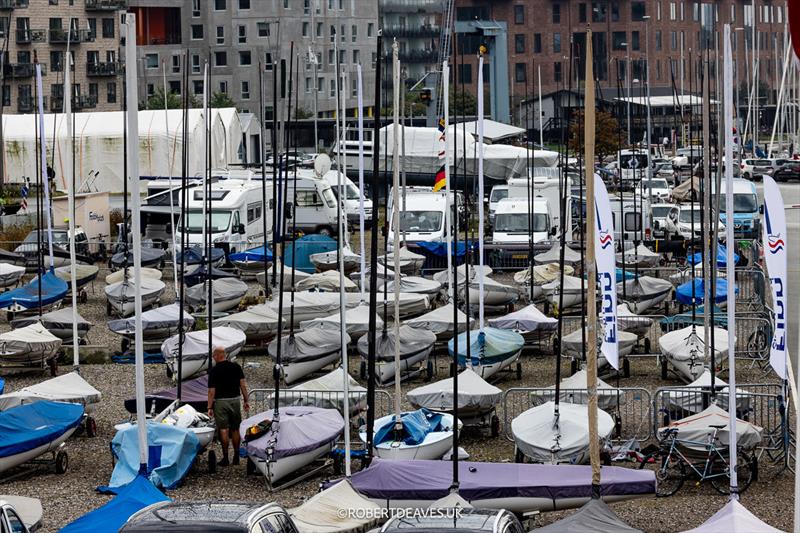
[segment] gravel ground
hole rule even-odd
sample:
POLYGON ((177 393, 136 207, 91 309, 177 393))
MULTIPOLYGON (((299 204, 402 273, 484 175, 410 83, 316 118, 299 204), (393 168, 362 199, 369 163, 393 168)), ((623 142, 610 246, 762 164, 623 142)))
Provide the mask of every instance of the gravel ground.
MULTIPOLYGON (((109 501, 109 497, 98 494, 94 488, 109 481, 112 469, 109 443, 114 435, 113 424, 129 418, 122 401, 134 395, 134 367, 130 365, 83 365, 81 372, 85 379, 101 391, 104 399, 95 412, 99 433, 97 438, 75 437, 67 442, 70 464, 66 475, 57 475, 47 470, 1 485, 0 492, 39 497, 44 505, 44 531, 55 531, 72 520, 109 501)), ((697 526, 724 505, 726 499, 707 484, 696 486, 688 481, 677 495, 667 498, 655 498, 614 504, 613 509, 627 524, 649 532, 681 531, 697 526)), ((205 459, 198 462, 181 487, 168 493, 173 498, 180 501, 212 499, 241 500, 265 502, 275 500, 287 507, 294 507, 316 492, 322 475, 270 495, 262 479, 246 476, 244 466, 221 468, 213 475, 207 473, 205 459)), ((743 504, 763 520, 780 529, 789 530, 792 524, 793 478, 791 474, 762 463, 759 472, 760 477, 741 498, 743 504)), ((103 269, 89 290, 89 302, 79 306, 81 315, 96 325, 89 333, 90 344, 118 349, 120 338, 108 331, 103 278, 107 272, 103 269)), ((466 430, 461 443, 473 460, 494 461, 513 461, 515 447, 502 435, 494 439, 466 430)), ((505 389, 511 387, 549 386, 554 382, 555 366, 553 357, 542 358, 526 355, 522 358, 523 374, 521 382, 505 377, 498 385, 505 389)), ((654 358, 632 358, 632 377, 620 380, 621 387, 642 387, 652 392, 660 386, 677 385, 677 381, 663 382, 654 358)), ((240 358, 251 388, 272 388, 270 365, 263 353, 249 353, 240 358)), ((145 373, 147 391, 171 386, 162 365, 148 365, 145 373)), ((738 383, 759 383, 774 379, 739 363, 737 370, 738 383)), ((41 375, 6 377, 8 392, 43 380, 41 375)), ((567 515, 570 511, 546 513, 536 519, 536 525, 544 525, 567 515)), ((167 286, 162 303, 173 301, 171 270, 163 272, 167 286)), ((402 385, 404 392, 423 384, 420 379, 402 385)), ((446 363, 442 358, 438 365, 439 378, 446 374, 446 363)), ((351 356, 350 363, 354 376, 360 360, 351 356)), ((251 281, 251 294, 256 295, 259 289, 251 281)), ((4 319, 0 325, 0 331, 8 330, 8 325, 4 319)), ((62 364, 61 373, 70 371, 70 364, 62 364)))

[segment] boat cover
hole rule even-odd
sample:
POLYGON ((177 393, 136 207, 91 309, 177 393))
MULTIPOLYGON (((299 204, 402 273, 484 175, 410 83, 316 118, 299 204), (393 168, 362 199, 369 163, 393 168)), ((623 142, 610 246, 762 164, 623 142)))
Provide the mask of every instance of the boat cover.
POLYGON ((25 274, 26 270, 25 266, 11 264, 9 263, 0 263, 0 286, 6 287, 15 283, 25 274))
POLYGON ((78 327, 79 337, 82 337, 93 325, 86 320, 71 307, 65 307, 37 316, 23 317, 12 320, 11 325, 14 329, 25 327, 40 322, 47 330, 70 330, 69 339, 71 336, 73 322, 77 323, 78 327))
MULTIPOLYGON (((342 413, 344 395, 343 391, 344 379, 344 370, 340 367, 320 377, 280 391, 279 406, 312 406, 327 409, 335 409, 342 413), (308 391, 314 391, 310 395, 308 391)), ((353 377, 348 375, 349 391, 349 403, 351 414, 355 414, 366 407, 366 395, 367 389, 359 384, 353 377)), ((271 400, 275 395, 270 395, 271 400)))
MULTIPOLYGON (((235 300, 241 300, 248 291, 248 287, 246 283, 236 278, 225 278, 211 281, 213 302, 225 302, 235 300)), ((187 288, 185 292, 186 301, 191 305, 198 305, 205 304, 208 296, 208 281, 187 288)))
POLYGON ((620 520, 617 516, 602 499, 591 499, 576 512, 562 519, 543 527, 535 529, 530 533, 642 533, 642 531, 629 526, 620 520))
POLYGON ((47 400, 27 404, 19 405, 5 411, 0 412, 0 457, 10 457, 50 443, 81 423, 85 408, 81 404, 55 402, 47 400))
MULTIPOLYGON (((180 309, 179 304, 173 303, 143 312, 141 316, 142 331, 166 329, 173 330, 178 330, 180 309)), ((108 321, 108 326, 111 331, 121 335, 133 335, 135 332, 135 317, 120 319, 108 321)), ((183 322, 186 330, 191 329, 195 323, 195 318, 184 309, 183 322)))
POLYGON ((0 334, 0 358, 12 362, 27 362, 32 357, 44 357, 48 359, 55 354, 62 344, 62 340, 51 333, 38 322, 31 325, 0 334))
MULTIPOLYGON (((490 294, 495 297, 505 294, 510 301, 509 303, 515 302, 519 297, 520 293, 517 287, 510 285, 506 285, 492 278, 484 277, 483 282, 484 297, 488 299, 490 294)), ((477 294, 480 289, 480 282, 478 278, 473 277, 469 285, 470 290, 474 292, 476 301, 478 297, 477 294)))
MULTIPOLYGON (((400 259, 401 271, 408 272, 416 272, 421 269, 425 260, 425 256, 411 251, 403 245, 400 249, 400 259)), ((390 251, 387 254, 378 256, 378 263, 382 265, 388 264, 390 266, 394 265, 394 253, 390 251)))
MULTIPOLYGON (((346 309, 345 316, 346 332, 352 337, 359 337, 369 331, 370 310, 368 305, 361 304, 351 309, 346 309)), ((326 317, 303 321, 300 325, 302 329, 321 328, 339 331, 341 316, 340 311, 338 311, 326 317)), ((376 313, 375 320, 376 328, 383 328, 384 323, 382 318, 376 313)))
MULTIPOLYGON (((284 335, 281 339, 281 364, 312 361, 341 350, 341 334, 338 329, 312 328, 288 335, 284 335)), ((277 358, 278 339, 273 339, 268 346, 268 354, 273 360, 277 358)), ((349 344, 350 340, 349 335, 345 335, 345 343, 349 344)))
POLYGON ((292 520, 300 533, 323 533, 365 531, 377 524, 380 513, 380 506, 362 496, 354 490, 350 482, 343 480, 315 494, 300 506, 289 510, 292 520), (341 513, 342 509, 354 510, 358 512, 341 513))
POLYGON ((87 382, 76 372, 70 372, 28 387, 0 396, 0 412, 22 404, 27 404, 39 401, 51 401, 81 404, 85 406, 98 403, 101 399, 101 393, 87 382))
MULTIPOLYGON (((466 360, 467 344, 470 344, 471 365, 475 366, 492 364, 506 359, 519 352, 525 343, 523 338, 518 332, 492 327, 487 327, 481 332, 477 330, 466 331, 458 335, 458 364, 466 367, 466 360)), ((453 338, 448 343, 448 350, 451 357, 453 356, 453 338)))
POLYGON ((288 266, 281 267, 280 262, 276 262, 268 269, 266 274, 262 271, 256 273, 256 280, 260 285, 265 286, 269 283, 271 286, 273 271, 275 272, 275 277, 276 287, 280 287, 281 279, 281 268, 283 268, 283 287, 288 288, 311 275, 309 273, 299 270, 295 270, 288 266), (294 271, 294 278, 292 278, 292 274, 294 271))
MULTIPOLYGON (((147 422, 148 463, 147 468, 148 478, 157 488, 174 489, 187 474, 201 448, 199 441, 193 432, 185 428, 167 424, 147 422)), ((111 443, 111 449, 116 461, 109 484, 111 488, 121 487, 130 483, 136 478, 139 471, 139 458, 138 429, 136 424, 131 424, 117 432, 111 443)))
MULTIPOLYGON (((340 253, 336 249, 312 254, 309 257, 310 262, 319 269, 326 268, 338 269, 340 258, 340 253)), ((341 251, 342 258, 346 270, 360 264, 361 256, 355 253, 345 246, 341 251)))
POLYGON ((245 333, 247 338, 253 338, 262 339, 273 335, 277 333, 278 325, 278 313, 267 304, 259 304, 250 307, 243 311, 213 320, 213 327, 225 326, 237 329, 245 333))
MULTIPOLYGON (((550 249, 545 252, 538 254, 534 256, 534 262, 540 264, 554 263, 559 264, 561 263, 560 255, 561 253, 561 248, 560 243, 556 242, 550 249)), ((574 267, 581 263, 581 254, 568 246, 566 246, 564 252, 564 264, 574 267)))
MULTIPOLYGON (((704 358, 704 325, 691 325, 683 328, 666 333, 659 337, 659 344, 662 354, 677 360, 688 360, 694 358, 704 358)), ((713 330, 716 358, 728 356, 728 331, 722 328, 714 327, 713 330)))
MULTIPOLYGON (((584 368, 561 381, 559 394, 560 402, 565 403, 588 405, 587 372, 584 368)), ((609 385, 601 379, 597 378, 597 389, 598 407, 603 410, 614 410, 617 406, 625 403, 625 393, 609 385)), ((546 390, 538 390, 531 393, 531 399, 534 404, 555 400, 555 386, 551 386, 546 390)))
POLYGON ((450 494, 433 502, 429 507, 431 509, 447 509, 457 508, 468 509, 474 507, 457 492, 451 492, 450 494))
POLYGON ((340 278, 340 273, 336 270, 328 270, 323 272, 315 273, 301 280, 295 280, 294 287, 296 291, 310 291, 333 292, 339 292, 340 288, 340 281, 343 280, 344 286, 346 292, 352 292, 357 289, 357 285, 351 279, 344 277, 340 278))
MULTIPOLYGON (((686 391, 682 393, 680 388, 670 390, 663 397, 671 407, 694 413, 700 412, 710 401, 711 375, 709 370, 705 369, 702 375, 685 387, 686 391)), ((723 409, 728 410, 728 400, 729 388, 727 383, 715 375, 714 386, 716 392, 716 403, 723 409)), ((752 398, 747 391, 736 387, 736 404, 737 411, 745 409, 750 405, 752 398)))
POLYGON ((339 411, 308 406, 289 406, 279 408, 279 422, 273 420, 274 411, 271 409, 243 420, 240 426, 240 435, 245 436, 249 427, 265 423, 271 423, 270 429, 262 436, 254 440, 244 443, 248 454, 266 460, 283 458, 309 452, 335 441, 344 430, 345 424, 339 411), (268 454, 268 447, 273 447, 272 458, 268 454))
MULTIPOLYGON (((560 270, 557 263, 548 263, 536 265, 532 269, 534 284, 538 285, 550 282, 560 278, 560 270)), ((529 284, 531 277, 531 269, 527 268, 514 274, 514 281, 520 284, 529 284)), ((565 275, 574 275, 574 267, 565 264, 564 271, 565 275)))
POLYGON ((337 244, 335 240, 329 236, 316 234, 306 235, 294 241, 282 251, 283 255, 283 259, 287 267, 291 267, 307 273, 313 273, 316 269, 310 259, 310 255, 337 250, 337 244))
MULTIPOLYGON (((412 357, 426 350, 431 349, 436 340, 436 336, 433 332, 412 328, 406 325, 401 325, 399 329, 399 356, 401 360, 412 357)), ((394 327, 385 327, 376 336, 376 360, 383 362, 394 362, 396 332, 394 327)), ((357 341, 357 349, 363 358, 367 358, 368 348, 368 335, 364 335, 357 341)))
POLYGON ((5 381, 4 379, 0 377, 0 394, 3 394, 5 389, 5 381))
MULTIPOLYGON (((426 312, 430 307, 430 300, 428 295, 401 292, 398 300, 399 304, 399 310, 401 318, 420 314, 426 312)), ((385 310, 392 319, 394 316, 394 307, 395 297, 393 292, 387 292, 385 296, 387 303, 386 308, 384 308, 382 295, 379 291, 377 310, 378 314, 385 318, 383 314, 385 310)), ((360 302, 360 294, 356 300, 360 302)))
MULTIPOLYGON (((717 432, 717 438, 722 445, 728 447, 730 435, 729 412, 714 404, 710 406, 698 413, 682 419, 670 422, 669 426, 660 428, 657 433, 659 440, 663 439, 664 432, 668 428, 677 428, 679 441, 692 441, 698 443, 689 445, 681 444, 687 448, 699 450, 705 450, 705 445, 713 431, 712 425, 720 425, 725 426, 717 432)), ((736 424, 737 446, 745 450, 752 450, 761 443, 763 428, 737 418, 736 424)))
POLYGON ((686 533, 783 533, 781 530, 777 529, 762 521, 747 509, 736 499, 730 499, 727 504, 705 522, 696 528, 683 532, 686 533))
MULTIPOLYGON (((308 319, 328 316, 339 310, 340 296, 338 292, 319 292, 302 291, 294 293, 294 301, 295 315, 304 317, 308 319)), ((283 297, 283 316, 284 320, 288 321, 290 314, 292 292, 284 292, 283 297)), ((345 304, 348 308, 356 307, 360 302, 360 294, 346 293, 345 304)), ((275 294, 271 302, 267 303, 274 311, 279 312, 279 295, 275 294)))
MULTIPOLYGON (((447 243, 438 241, 429 242, 427 241, 419 241, 415 243, 419 248, 428 253, 437 257, 447 258, 447 243)), ((452 249, 453 257, 459 259, 464 257, 468 249, 473 249, 476 243, 472 242, 467 243, 462 240, 457 243, 451 243, 452 249)))
MULTIPOLYGON (((690 305, 694 304, 696 305, 704 303, 704 290, 705 292, 704 280, 700 278, 696 278, 682 284, 676 288, 676 298, 679 303, 690 305), (694 301, 692 298, 692 285, 694 285, 694 301)), ((718 277, 714 285, 715 291, 713 298, 714 303, 724 303, 727 299, 727 279, 718 277)), ((735 287, 735 295, 739 292, 737 287, 735 287)))
MULTIPOLYGON (((378 264, 376 267, 376 274, 377 278, 382 280, 384 278, 392 279, 395 277, 395 273, 392 269, 387 267, 382 264, 378 264)), ((350 275, 350 279, 357 283, 361 282, 360 281, 361 272, 360 270, 351 274, 350 275)), ((369 277, 371 273, 371 265, 367 264, 364 272, 365 280, 369 283, 369 277)))
POLYGON ((208 271, 209 273, 208 265, 204 263, 205 264, 194 265, 184 270, 183 279, 187 286, 191 286, 196 285, 210 278, 214 280, 225 278, 232 278, 237 277, 232 272, 228 272, 212 266, 209 277, 208 271))
MULTIPOLYGON (((640 276, 640 278, 625 280, 625 300, 633 302, 637 302, 655 299, 668 293, 672 290, 673 286, 669 280, 647 276, 640 276)), ((617 292, 618 298, 622 299, 623 294, 622 283, 618 283, 617 292)))
POLYGON ((240 252, 229 255, 229 261, 238 263, 255 262, 259 263, 272 262, 273 260, 273 251, 266 246, 266 254, 264 245, 259 247, 253 248, 240 252))
MULTIPOLYGON (((421 316, 405 321, 405 325, 417 329, 430 331, 440 338, 443 336, 452 336, 454 332, 454 316, 452 303, 439 307, 421 316)), ((467 315, 459 309, 457 310, 458 328, 459 333, 467 328, 467 315)), ((469 320, 470 328, 473 324, 475 320, 469 320)))
MULTIPOLYGON (((212 346, 222 346, 225 350, 228 358, 237 355, 246 342, 245 334, 239 330, 229 327, 213 327, 212 332, 212 346)), ((194 360, 208 358, 211 350, 208 341, 208 329, 189 332, 184 335, 182 354, 183 360, 194 360)), ((178 335, 176 334, 163 341, 160 351, 167 362, 177 360, 178 335)))
POLYGON ((516 311, 497 318, 493 318, 488 321, 490 325, 495 328, 525 332, 540 331, 551 331, 556 329, 558 323, 557 319, 544 315, 535 305, 531 304, 516 311))
MULTIPOLYGON (((161 279, 163 274, 161 270, 145 267, 141 267, 141 277, 159 280, 161 279)), ((118 270, 106 276, 105 279, 106 284, 108 285, 122 281, 126 271, 124 270, 118 270)), ((133 269, 129 268, 127 271, 127 277, 132 280, 134 276, 133 269)))
POLYGON ((24 255, 15 252, 0 248, 0 261, 11 264, 24 266, 26 262, 26 259, 24 255))
MULTIPOLYGON (((99 271, 99 267, 95 265, 75 264, 76 274, 76 285, 79 287, 88 283, 96 278, 99 271)), ((58 277, 70 284, 70 290, 71 288, 71 265, 67 265, 55 268, 55 272, 58 277)))
MULTIPOLYGON (((562 355, 584 359, 584 335, 582 329, 577 329, 561 338, 561 347, 562 355)), ((621 329, 617 333, 617 337, 620 355, 627 355, 634 347, 638 339, 637 335, 621 329)), ((603 334, 599 327, 596 331, 598 341, 596 345, 600 346, 603 342, 602 337, 603 334)))
MULTIPOLYGON (((161 262, 165 255, 165 251, 161 248, 145 247, 141 247, 141 265, 156 265, 161 262)), ((133 266, 133 251, 131 250, 126 253, 123 251, 114 254, 111 259, 111 266, 118 269, 127 266, 133 266)))
POLYGON ((41 283, 41 307, 47 306, 62 300, 66 295, 69 289, 67 283, 57 277, 52 269, 42 275, 37 277, 27 284, 21 287, 6 292, 0 293, 0 309, 8 308, 16 304, 26 309, 36 309, 40 307, 39 298, 39 287, 41 283))
MULTIPOLYGON (((185 252, 177 254, 175 258, 175 264, 178 265, 182 262, 186 266, 204 263, 208 264, 208 259, 205 254, 205 248, 198 245, 189 247, 185 252)), ((212 264, 216 263, 224 258, 224 249, 214 247, 211 250, 211 258, 212 264)))
POLYGON ((61 533, 96 533, 100 531, 118 531, 132 515, 148 506, 158 502, 170 500, 165 494, 154 486, 145 476, 138 475, 126 485, 114 490, 116 497, 100 507, 80 517, 58 531, 61 533))
MULTIPOLYGON (((417 276, 402 276, 400 279, 400 291, 404 293, 409 293, 433 295, 439 292, 442 288, 442 284, 435 280, 417 276)), ((396 280, 392 279, 387 282, 387 290, 391 293, 393 293, 396 280)))
POLYGON ((432 412, 427 409, 423 408, 413 411, 401 413, 400 420, 402 427, 402 434, 397 434, 395 417, 393 417, 383 425, 376 428, 373 442, 375 446, 385 443, 402 442, 408 445, 420 445, 428 434, 449 430, 442 425, 443 419, 442 414, 432 412))
MULTIPOLYGON (((458 406, 460 410, 484 412, 492 410, 500 401, 503 394, 502 390, 488 383, 471 369, 467 368, 458 375, 458 406)), ((407 397, 412 406, 419 408, 425 408, 440 411, 453 411, 453 378, 451 377, 419 387, 408 392, 407 397)))
POLYGON ((622 303, 617 306, 617 318, 619 330, 628 331, 642 335, 646 334, 646 333, 652 325, 653 319, 645 315, 637 315, 632 312, 626 303, 622 303))
MULTIPOLYGON (((590 498, 592 491, 590 466, 475 462, 459 462, 459 494, 474 505, 476 501, 513 498, 550 498, 554 508, 558 500, 577 498, 590 498)), ((452 486, 452 465, 449 461, 433 460, 386 460, 374 458, 369 467, 353 474, 351 480, 355 489, 366 498, 386 500, 436 500, 449 494, 452 486)), ((601 497, 621 496, 654 495, 656 485, 654 472, 621 467, 605 466, 601 469, 601 497)))
MULTIPOLYGON (((726 247, 722 244, 717 244, 717 254, 716 256, 717 266, 721 268, 725 268, 727 264, 727 252, 726 247)), ((697 253, 687 255, 687 262, 692 265, 702 264, 703 260, 703 252, 695 252, 697 253)), ((733 260, 734 258, 734 264, 738 264, 740 257, 738 253, 734 253, 733 260)))
MULTIPOLYGON (((181 383, 181 399, 184 404, 190 405, 199 412, 206 412, 208 405, 208 375, 204 375, 181 383)), ((163 411, 173 403, 177 398, 177 386, 147 394, 145 397, 145 411, 148 413, 154 412, 159 413, 163 411)), ((129 398, 124 401, 125 409, 132 414, 136 413, 136 398, 129 398)))
MULTIPOLYGON (((587 282, 578 277, 565 275, 564 278, 564 294, 580 294, 581 290, 586 291, 588 286, 587 282)), ((558 289, 560 285, 560 278, 556 278, 556 279, 543 285, 542 284, 542 289, 547 292, 551 292, 555 293, 558 289)))
MULTIPOLYGON (((582 457, 589 448, 588 405, 559 402, 559 412, 558 425, 555 424, 555 402, 549 401, 525 411, 512 420, 511 427, 517 448, 525 454, 538 462, 572 462, 582 457)), ((609 439, 615 427, 614 419, 605 411, 598 409, 598 434, 601 441, 609 439)))
MULTIPOLYGON (((106 286, 105 291, 107 298, 111 301, 121 303, 134 301, 135 285, 134 279, 127 279, 106 286)), ((166 286, 163 281, 145 277, 141 277, 141 292, 143 297, 162 294, 166 286)))
MULTIPOLYGON (((479 272, 483 273, 484 277, 491 275, 493 271, 491 267, 487 265, 479 266, 481 265, 468 265, 469 269, 468 271, 470 280, 474 279, 479 272)), ((457 285, 463 285, 465 281, 465 276, 467 272, 467 265, 462 264, 456 268, 457 285)), ((446 270, 438 271, 433 275, 433 279, 444 286, 447 284, 448 274, 446 270)))
MULTIPOLYGON (((632 267, 637 264, 640 267, 652 267, 657 265, 661 257, 660 254, 651 251, 648 247, 643 244, 640 244, 634 248, 625 250, 624 255, 624 259, 626 267, 632 267)), ((623 254, 619 253, 615 255, 617 264, 621 265, 623 261, 623 254)))

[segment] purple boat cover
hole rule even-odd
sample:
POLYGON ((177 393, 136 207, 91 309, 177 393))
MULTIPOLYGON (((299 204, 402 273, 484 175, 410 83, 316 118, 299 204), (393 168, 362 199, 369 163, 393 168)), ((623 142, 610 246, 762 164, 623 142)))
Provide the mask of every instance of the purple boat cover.
MULTIPOLYGON (((200 412, 206 412, 208 401, 208 376, 204 375, 197 378, 183 382, 181 390, 181 398, 183 402, 188 404, 200 412)), ((148 394, 145 397, 146 412, 153 412, 153 402, 155 402, 155 412, 161 412, 173 402, 177 397, 177 387, 167 389, 148 394)), ((133 415, 136 411, 136 403, 135 398, 130 398, 125 400, 124 405, 127 411, 133 415)))
MULTIPOLYGON (((475 462, 459 462, 459 494, 469 501, 502 498, 549 498, 554 501, 567 498, 591 498, 591 465, 555 465, 475 462)), ((351 479, 354 488, 365 497, 377 499, 402 500, 435 500, 448 495, 452 483, 452 464, 448 461, 424 460, 405 461, 397 460, 383 460, 374 458, 370 467, 354 474, 351 479)), ((652 471, 609 466, 603 466, 602 471, 601 496, 625 495, 629 496, 655 494, 655 477, 652 471)))
MULTIPOLYGON (((334 441, 341 435, 345 426, 344 421, 338 410, 313 407, 294 406, 280 407, 279 413, 280 417, 278 423, 273 423, 269 431, 259 438, 246 443, 248 455, 253 455, 264 460, 268 460, 267 446, 277 438, 273 452, 272 459, 278 459, 308 452, 334 441)), ((273 419, 274 410, 270 410, 250 417, 243 421, 240 426, 240 432, 242 436, 246 435, 247 428, 265 421, 273 419)))

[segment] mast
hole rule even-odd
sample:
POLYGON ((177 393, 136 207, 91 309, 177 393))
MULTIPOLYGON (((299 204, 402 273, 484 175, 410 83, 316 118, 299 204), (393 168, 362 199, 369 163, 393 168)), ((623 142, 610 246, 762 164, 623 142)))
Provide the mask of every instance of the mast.
MULTIPOLYGON (((477 197, 479 223, 478 227, 479 249, 479 270, 478 274, 479 288, 479 345, 483 351, 484 339, 484 238, 483 234, 484 220, 484 95, 483 72, 484 59, 482 51, 479 56, 478 71, 477 110, 478 115, 477 119, 478 137, 477 147, 478 151, 478 199, 477 197)), ((469 293, 469 282, 467 278, 465 290, 469 293)))
MULTIPOLYGON (((180 212, 181 227, 180 260, 179 266, 181 274, 178 307, 179 320, 178 325, 178 334, 179 340, 177 348, 177 392, 176 396, 179 404, 182 398, 182 367, 183 345, 185 338, 184 310, 185 306, 185 283, 184 278, 186 253, 189 243, 186 228, 186 221, 188 214, 188 165, 189 159, 188 146, 189 92, 184 90, 182 116, 182 163, 181 167, 180 212)), ((188 52, 184 52, 183 65, 183 86, 188 87, 188 52)), ((179 268, 174 263, 173 268, 179 268)))
MULTIPOLYGON (((267 211, 268 207, 266 188, 267 190, 266 161, 266 128, 264 110, 265 106, 264 83, 264 67, 259 60, 259 106, 260 128, 260 150, 259 159, 261 163, 262 187, 261 185, 262 217, 262 222, 261 227, 263 235, 264 255, 264 274, 265 296, 269 295, 270 291, 269 274, 269 270, 266 259, 268 242, 267 211)), ((277 250, 273 250, 273 265, 277 262, 277 250)), ((273 209, 273 220, 275 219, 273 209)), ((273 199, 274 197, 274 188, 273 190, 273 199)))
MULTIPOLYGON (((166 73, 166 62, 162 60, 163 88, 166 137, 167 151, 169 157, 168 176, 170 195, 169 193, 170 222, 174 226, 174 207, 173 182, 172 178, 174 159, 174 153, 171 149, 170 143, 169 112, 166 73)), ((176 250, 175 229, 173 228, 171 235, 173 250, 173 280, 175 293, 177 299, 179 289, 177 275, 177 270, 174 263, 174 254, 176 250)))
MULTIPOLYGON (((363 93, 362 72, 361 63, 356 65, 357 88, 358 140, 358 166, 359 188, 359 227, 360 233, 359 237, 360 245, 360 280, 361 302, 363 304, 365 300, 366 283, 365 216, 364 197, 365 193, 364 182, 364 133, 363 110, 363 93)), ((373 205, 373 209, 377 207, 373 205)))
MULTIPOLYGON (((704 286, 704 310, 703 314, 704 334, 703 348, 704 352, 703 361, 710 361, 711 382, 710 383, 713 397, 715 372, 714 363, 714 354, 709 352, 710 348, 710 341, 709 337, 712 333, 713 324, 710 323, 710 314, 713 303, 713 296, 711 292, 711 284, 709 278, 712 258, 710 257, 712 239, 716 239, 716 227, 711 235, 711 214, 705 214, 701 203, 701 233, 702 237, 701 246, 701 256, 704 266, 703 270, 704 286)), ((703 175, 701 185, 701 202, 705 199, 704 189, 711 190, 710 181, 711 172, 710 141, 709 76, 708 61, 702 61, 702 49, 700 55, 703 67, 702 80, 702 95, 703 99, 702 114, 703 158, 703 175)), ((706 209, 712 207, 707 205, 706 209)))
MULTIPOLYGON (((71 81, 69 64, 66 66, 64 77, 64 89, 69 97, 64 98, 64 112, 69 142, 68 157, 68 164, 64 167, 71 170, 71 179, 68 188, 69 251, 70 259, 71 300, 73 318, 72 330, 73 367, 77 372, 80 363, 79 356, 79 343, 77 313, 77 283, 75 237, 75 207, 76 181, 74 163, 75 156, 74 149, 74 126, 72 121, 71 96, 71 81)), ((66 49, 69 55, 69 42, 66 49)), ((71 32, 68 32, 68 40, 71 32)))
POLYGON ((394 292, 394 322, 395 336, 394 341, 395 387, 395 431, 402 429, 401 414, 401 393, 400 348, 399 344, 400 334, 400 319, 399 304, 400 282, 399 276, 400 270, 400 200, 398 196, 400 175, 399 162, 399 97, 401 89, 400 80, 399 46, 395 38, 392 47, 393 100, 393 162, 392 166, 394 195, 393 204, 393 254, 395 279, 393 284, 394 292))

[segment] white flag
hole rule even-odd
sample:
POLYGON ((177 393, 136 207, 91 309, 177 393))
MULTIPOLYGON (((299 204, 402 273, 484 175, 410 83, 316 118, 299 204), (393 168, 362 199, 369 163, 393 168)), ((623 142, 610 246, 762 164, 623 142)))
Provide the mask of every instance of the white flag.
POLYGON ((787 258, 786 243, 787 239, 785 213, 783 200, 779 189, 773 178, 764 175, 764 212, 763 241, 766 245, 765 259, 774 302, 775 324, 770 353, 770 364, 781 379, 786 379, 786 345, 787 303, 786 299, 787 287, 787 258))
POLYGON ((601 352, 607 360, 615 369, 619 370, 619 357, 617 327, 616 265, 611 208, 607 190, 603 181, 599 175, 595 173, 595 202, 597 227, 594 233, 596 253, 597 275, 601 290, 601 309, 604 325, 601 352))

